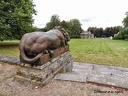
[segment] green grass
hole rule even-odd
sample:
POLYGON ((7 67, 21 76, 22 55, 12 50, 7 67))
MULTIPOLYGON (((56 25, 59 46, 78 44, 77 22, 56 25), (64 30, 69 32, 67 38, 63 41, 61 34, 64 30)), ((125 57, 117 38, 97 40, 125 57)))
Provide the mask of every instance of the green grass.
POLYGON ((95 64, 110 65, 115 66, 128 67, 128 41, 118 40, 102 39, 72 39, 69 44, 70 44, 70 51, 74 59, 74 61, 81 62, 93 63, 95 64))
POLYGON ((11 40, 13 41, 8 41, 0 42, 0 55, 10 56, 15 57, 19 57, 19 51, 18 47, 19 45, 19 41, 17 40, 11 40))
MULTIPOLYGON (((73 57, 74 61, 79 62, 93 63, 95 64, 110 65, 115 66, 128 67, 128 41, 118 40, 101 39, 71 39, 70 43, 69 41, 70 47, 70 52, 73 57)), ((0 55, 11 56, 15 57, 19 57, 19 48, 18 50, 19 41, 3 41, 5 42, 0 42, 0 55)))

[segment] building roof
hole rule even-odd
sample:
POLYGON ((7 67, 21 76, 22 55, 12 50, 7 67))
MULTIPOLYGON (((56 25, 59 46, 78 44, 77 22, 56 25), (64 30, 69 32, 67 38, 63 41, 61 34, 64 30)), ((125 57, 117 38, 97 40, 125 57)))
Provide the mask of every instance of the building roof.
POLYGON ((89 31, 84 31, 80 34, 91 34, 91 32, 89 31))

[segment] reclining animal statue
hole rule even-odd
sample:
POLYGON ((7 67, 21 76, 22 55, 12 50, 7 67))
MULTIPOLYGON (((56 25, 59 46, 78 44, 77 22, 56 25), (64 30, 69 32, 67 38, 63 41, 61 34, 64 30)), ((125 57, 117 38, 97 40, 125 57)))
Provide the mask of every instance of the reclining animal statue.
POLYGON ((50 50, 55 50, 55 49, 63 47, 67 45, 68 45, 68 41, 70 41, 70 39, 69 35, 64 29, 59 26, 57 27, 56 25, 56 27, 51 30, 50 30, 46 32, 33 32, 24 34, 21 40, 19 45, 20 55, 20 61, 24 63, 28 63, 33 64, 44 54, 50 53, 51 58, 53 53, 53 51, 50 50))

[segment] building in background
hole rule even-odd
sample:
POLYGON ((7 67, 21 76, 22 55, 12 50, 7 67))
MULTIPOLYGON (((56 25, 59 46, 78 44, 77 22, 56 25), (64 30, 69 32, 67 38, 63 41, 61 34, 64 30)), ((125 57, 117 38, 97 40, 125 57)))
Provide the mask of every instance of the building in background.
POLYGON ((94 38, 94 34, 93 33, 92 35, 90 31, 84 31, 80 34, 80 38, 94 38))

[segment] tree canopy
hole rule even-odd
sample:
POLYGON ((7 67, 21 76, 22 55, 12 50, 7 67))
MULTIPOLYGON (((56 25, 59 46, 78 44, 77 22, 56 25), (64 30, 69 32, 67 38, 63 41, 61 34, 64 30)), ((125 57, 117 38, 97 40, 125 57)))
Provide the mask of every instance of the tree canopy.
POLYGON ((51 21, 46 24, 46 29, 49 30, 55 27, 55 26, 59 26, 60 25, 60 21, 59 16, 55 14, 54 16, 53 14, 50 20, 51 21))
POLYGON ((128 39, 128 12, 126 12, 126 16, 123 20, 122 22, 124 26, 125 27, 121 28, 119 34, 114 38, 117 39, 128 39))
POLYGON ((28 32, 33 29, 32 28, 33 26, 32 27, 33 22, 32 15, 35 14, 36 14, 36 10, 34 8, 35 5, 33 4, 32 0, 1 0, 0 3, 0 31, 1 29, 0 34, 0 40, 7 39, 21 39, 22 35, 27 32, 28 32))
POLYGON ((70 22, 70 26, 69 27, 70 33, 68 34, 72 37, 70 38, 79 38, 80 36, 80 34, 83 30, 81 26, 82 25, 78 19, 71 19, 70 22))
POLYGON ((56 26, 60 26, 64 28, 69 34, 71 38, 79 38, 80 36, 80 34, 83 30, 81 26, 81 24, 79 20, 77 19, 72 19, 69 21, 64 21, 66 20, 61 21, 59 18, 59 16, 55 14, 56 15, 52 15, 50 20, 51 21, 47 23, 45 27, 46 28, 42 28, 42 31, 47 31, 55 27, 56 26))

